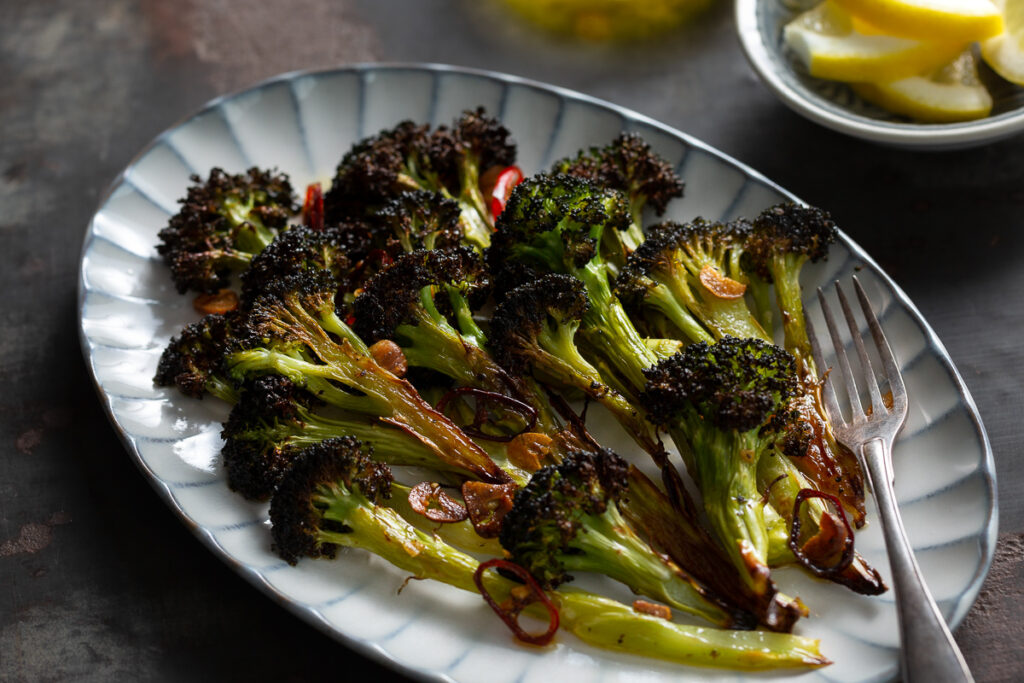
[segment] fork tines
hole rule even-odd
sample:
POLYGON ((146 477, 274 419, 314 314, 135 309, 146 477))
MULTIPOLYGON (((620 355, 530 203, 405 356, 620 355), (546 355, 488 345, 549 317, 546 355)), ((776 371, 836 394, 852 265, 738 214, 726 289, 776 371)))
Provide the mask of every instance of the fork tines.
MULTIPOLYGON (((855 291, 875 344, 891 397, 883 397, 872 363, 848 300, 839 282, 834 283, 839 303, 846 321, 862 370, 860 382, 856 380, 839 328, 828 304, 822 288, 816 289, 823 315, 836 355, 836 365, 842 377, 850 407, 850 421, 857 422, 892 414, 906 414, 906 391, 896 360, 863 288, 855 275, 853 281, 855 291), (866 412, 861 399, 860 389, 866 389, 870 398, 870 410, 866 412)), ((833 421, 841 421, 842 414, 832 381, 826 381, 822 391, 827 410, 833 421)), ((807 330, 815 361, 820 372, 827 367, 811 322, 808 317, 807 330)))

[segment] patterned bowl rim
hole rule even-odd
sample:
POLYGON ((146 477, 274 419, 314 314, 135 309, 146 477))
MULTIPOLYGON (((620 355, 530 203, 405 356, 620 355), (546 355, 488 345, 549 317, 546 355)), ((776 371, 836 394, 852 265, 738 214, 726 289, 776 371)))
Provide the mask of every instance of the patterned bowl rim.
MULTIPOLYGON (((321 77, 336 74, 365 74, 378 71, 409 71, 436 74, 450 74, 487 79, 505 86, 520 86, 555 95, 564 101, 574 101, 618 113, 626 123, 630 121, 652 127, 741 171, 746 176, 744 184, 754 181, 764 184, 792 201, 801 202, 799 198, 750 167, 692 136, 627 108, 570 89, 495 71, 435 63, 397 62, 371 62, 286 72, 213 99, 171 125, 141 149, 103 192, 88 226, 81 251, 78 286, 79 337, 84 357, 95 389, 107 416, 132 459, 164 501, 207 548, 236 572, 284 608, 354 650, 407 675, 424 680, 454 683, 452 678, 442 673, 424 670, 400 661, 377 644, 356 639, 332 626, 324 617, 295 602, 271 584, 255 569, 234 558, 223 549, 211 532, 192 520, 171 493, 169 488, 145 462, 136 444, 115 415, 110 398, 103 389, 91 362, 92 345, 84 327, 85 298, 88 293, 85 269, 86 256, 94 238, 94 219, 138 162, 179 128, 208 111, 238 97, 302 77, 321 77)), ((957 600, 950 622, 951 628, 958 626, 975 600, 993 559, 998 516, 998 506, 992 449, 975 402, 940 340, 911 300, 867 253, 840 229, 839 242, 883 281, 920 329, 926 341, 951 377, 983 449, 983 481, 992 504, 988 512, 980 542, 983 561, 957 600)))
POLYGON ((974 121, 943 124, 923 124, 880 121, 853 113, 830 103, 823 98, 793 85, 781 76, 768 44, 775 42, 775 37, 763 35, 758 18, 758 7, 764 2, 774 2, 778 0, 735 0, 734 15, 740 43, 749 62, 768 88, 794 111, 819 124, 836 131, 883 144, 915 149, 953 149, 979 145, 1024 131, 1024 107, 974 121))

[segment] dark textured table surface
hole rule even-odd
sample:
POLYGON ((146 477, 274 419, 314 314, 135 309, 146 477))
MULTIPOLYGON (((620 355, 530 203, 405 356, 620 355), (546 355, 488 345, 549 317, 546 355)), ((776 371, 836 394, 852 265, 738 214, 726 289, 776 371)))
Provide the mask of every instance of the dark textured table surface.
POLYGON ((947 347, 977 401, 994 449, 998 477, 1001 533, 993 569, 977 603, 957 635, 978 681, 1020 681, 1024 656, 1024 540, 1024 464, 1019 457, 1024 434, 1024 347, 1020 340, 1024 307, 1024 137, 969 151, 928 155, 880 148, 821 129, 785 109, 758 81, 740 53, 728 4, 724 0, 688 28, 653 44, 624 48, 571 45, 536 34, 482 1, 294 0, 290 3, 113 1, 3 2, 0 6, 0 512, 0 680, 312 680, 355 672, 376 681, 402 678, 348 651, 251 588, 198 543, 157 497, 131 462, 100 408, 79 349, 75 287, 82 234, 104 188, 148 140, 210 98, 280 72, 360 61, 428 61, 495 69, 565 86, 629 107, 697 136, 764 173, 808 201, 828 208, 911 296, 947 347))

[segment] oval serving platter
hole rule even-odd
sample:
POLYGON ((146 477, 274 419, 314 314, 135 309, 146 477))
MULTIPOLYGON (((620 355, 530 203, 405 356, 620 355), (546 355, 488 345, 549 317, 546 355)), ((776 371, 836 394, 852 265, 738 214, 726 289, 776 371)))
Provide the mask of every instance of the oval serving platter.
MULTIPOLYGON (((403 120, 447 124, 462 111, 482 104, 514 133, 523 172, 535 172, 585 146, 604 144, 623 130, 638 132, 678 169, 686 183, 686 196, 670 205, 668 219, 733 219, 795 197, 759 174, 692 137, 633 112, 578 93, 506 75, 440 65, 367 64, 324 71, 285 74, 238 93, 215 100, 150 143, 112 184, 86 230, 79 284, 80 333, 84 354, 107 414, 133 458, 159 494, 204 544, 245 578, 299 616, 354 648, 418 678, 437 681, 663 681, 737 679, 737 672, 693 668, 593 649, 564 633, 547 649, 520 647, 479 597, 435 582, 413 582, 396 595, 406 576, 378 558, 359 552, 342 553, 336 561, 305 561, 292 568, 272 554, 265 505, 252 504, 227 490, 219 464, 220 428, 228 409, 214 400, 196 401, 151 384, 157 361, 169 338, 197 317, 189 297, 177 294, 156 251, 157 233, 176 210, 194 172, 205 176, 213 165, 238 173, 255 164, 289 172, 296 189, 316 180, 328 184, 338 160, 354 141, 403 120)), ((992 454, 974 403, 938 338, 908 298, 863 250, 842 234, 826 261, 806 268, 804 287, 848 279, 855 271, 875 304, 905 376, 911 402, 908 422, 895 448, 896 490, 909 536, 923 572, 945 616, 955 627, 972 604, 991 563, 997 519, 992 454)), ((781 590, 804 599, 813 614, 799 623, 798 633, 822 639, 822 652, 835 663, 818 671, 790 673, 803 682, 887 680, 896 677, 898 639, 892 593, 870 599, 786 568, 777 572, 781 590)), ((859 551, 888 578, 888 565, 879 524, 869 524, 857 537, 859 551)), ((636 452, 624 435, 607 434, 601 440, 627 454, 636 452)))

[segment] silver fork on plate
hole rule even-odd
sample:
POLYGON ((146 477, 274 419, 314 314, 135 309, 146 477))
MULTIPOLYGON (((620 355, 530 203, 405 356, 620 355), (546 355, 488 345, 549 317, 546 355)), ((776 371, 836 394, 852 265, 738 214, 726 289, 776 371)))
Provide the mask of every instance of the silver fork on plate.
MULTIPOLYGON (((903 527, 893 488, 892 444, 906 418, 908 407, 907 393, 899 368, 863 288, 854 276, 854 288, 875 344, 891 394, 891 402, 884 398, 851 308, 838 281, 834 284, 842 310, 849 328, 862 371, 859 384, 856 380, 837 326, 822 291, 818 287, 818 296, 836 355, 836 361, 850 404, 850 419, 845 419, 836 396, 831 371, 827 376, 823 388, 823 399, 837 439, 860 457, 875 497, 886 543, 893 579, 901 641, 901 672, 903 680, 936 683, 974 680, 921 575, 903 527), (866 410, 860 396, 864 389, 870 396, 870 408, 866 410)), ((826 368, 820 347, 808 319, 807 326, 815 361, 820 369, 826 368)))

